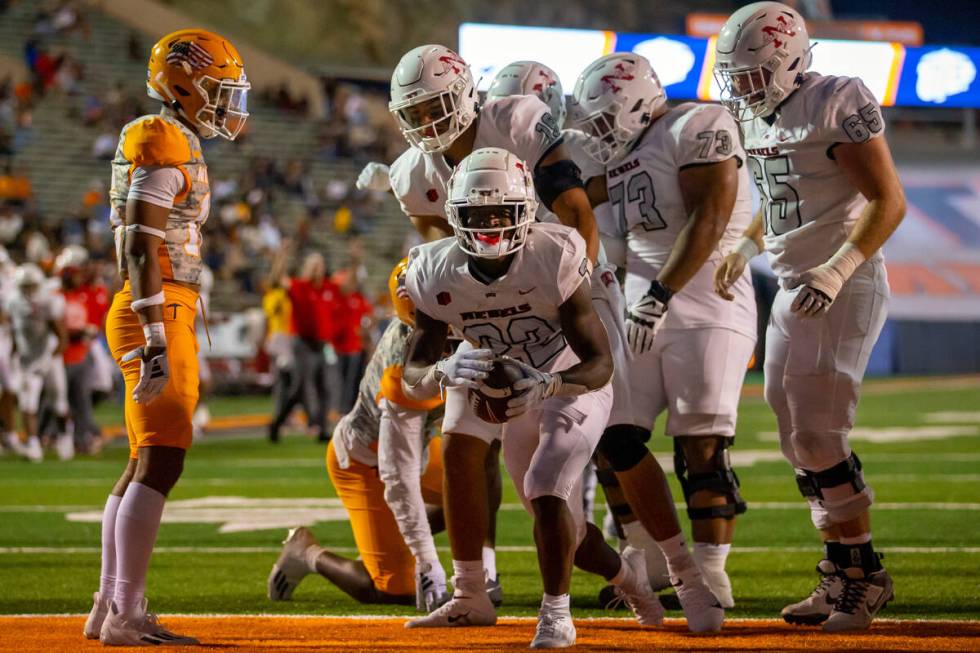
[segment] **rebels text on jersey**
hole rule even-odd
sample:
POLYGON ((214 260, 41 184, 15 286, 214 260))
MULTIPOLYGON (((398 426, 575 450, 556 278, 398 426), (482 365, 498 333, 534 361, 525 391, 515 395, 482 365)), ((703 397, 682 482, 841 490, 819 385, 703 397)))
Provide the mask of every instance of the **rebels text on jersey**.
POLYGON ((578 359, 565 340, 560 323, 559 308, 591 274, 591 266, 586 254, 585 242, 575 230, 561 225, 537 222, 530 228, 525 246, 516 253, 506 275, 485 284, 472 275, 468 256, 459 247, 455 239, 447 238, 422 245, 411 249, 406 277, 406 287, 417 309, 431 317, 452 326, 476 347, 492 349, 497 356, 504 355, 516 358, 544 371, 561 370, 577 363, 578 359))
MULTIPOLYGON (((533 168, 547 153, 561 142, 561 134, 547 105, 535 96, 507 96, 487 101, 481 108, 477 118, 476 134, 473 149, 496 147, 510 152, 533 168)), ((406 216, 438 216, 445 219, 446 186, 453 170, 442 153, 427 154, 412 146, 391 165, 389 173, 392 189, 406 216)))
MULTIPOLYGON (((783 280, 790 281, 806 271, 827 261, 846 240, 867 202, 861 193, 848 181, 834 161, 833 146, 842 143, 861 143, 884 134, 884 123, 878 102, 859 79, 809 73, 803 83, 776 111, 771 124, 762 117, 743 124, 744 145, 749 159, 749 167, 763 202, 765 230, 764 240, 774 272, 783 280)), ((872 258, 880 259, 881 253, 876 253, 872 258)))

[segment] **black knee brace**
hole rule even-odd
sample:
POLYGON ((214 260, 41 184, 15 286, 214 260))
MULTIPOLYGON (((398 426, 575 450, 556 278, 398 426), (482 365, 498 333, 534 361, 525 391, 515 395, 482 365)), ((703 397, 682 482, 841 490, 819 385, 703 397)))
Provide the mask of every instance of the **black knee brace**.
POLYGON ((747 511, 747 505, 739 492, 740 483, 732 467, 727 449, 731 445, 733 438, 720 438, 712 459, 714 471, 706 473, 688 473, 688 466, 680 438, 674 437, 674 469, 679 481, 688 507, 687 512, 691 520, 719 518, 730 519, 747 511), (690 506, 691 496, 701 490, 708 490, 726 496, 727 505, 695 508, 690 506))
POLYGON ((796 469, 796 480, 801 493, 806 498, 814 498, 823 499, 822 489, 835 487, 846 484, 850 484, 856 494, 862 491, 866 486, 861 475, 862 465, 856 454, 852 452, 848 458, 828 469, 820 472, 813 472, 803 469, 796 469))
POLYGON ((649 453, 645 443, 651 438, 651 430, 632 425, 618 424, 606 428, 599 442, 598 448, 600 452, 607 460, 614 471, 619 472, 624 472, 633 468, 649 453))

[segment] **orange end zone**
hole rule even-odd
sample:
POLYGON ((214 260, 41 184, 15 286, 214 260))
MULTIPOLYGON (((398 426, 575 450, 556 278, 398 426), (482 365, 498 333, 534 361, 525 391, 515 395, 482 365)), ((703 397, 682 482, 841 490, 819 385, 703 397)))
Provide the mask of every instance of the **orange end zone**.
MULTIPOLYGON (((496 627, 428 630, 405 630, 403 618, 284 617, 248 616, 195 617, 175 616, 161 619, 163 624, 177 633, 196 636, 204 645, 193 650, 273 651, 277 653, 291 651, 423 651, 431 653, 466 650, 477 651, 525 650, 534 634, 534 618, 503 618, 496 627)), ((577 619, 578 651, 723 651, 740 650, 767 651, 839 650, 858 651, 976 651, 980 637, 980 622, 886 622, 875 624, 870 631, 843 636, 822 633, 818 628, 798 628, 773 620, 728 622, 721 634, 708 636, 688 635, 681 620, 671 620, 661 629, 643 628, 625 619, 577 619)), ((104 650, 98 642, 85 640, 81 634, 84 617, 0 617, 0 651, 60 653, 104 650)))

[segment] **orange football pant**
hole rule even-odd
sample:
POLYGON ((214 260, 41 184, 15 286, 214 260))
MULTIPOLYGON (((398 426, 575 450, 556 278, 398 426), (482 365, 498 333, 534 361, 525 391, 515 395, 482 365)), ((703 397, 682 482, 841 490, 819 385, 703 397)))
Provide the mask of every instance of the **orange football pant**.
POLYGON ((126 281, 122 290, 116 293, 106 319, 106 336, 110 352, 122 371, 125 381, 125 420, 130 446, 130 457, 135 460, 139 447, 164 446, 188 449, 192 441, 192 416, 198 400, 198 349, 194 326, 198 293, 192 289, 165 281, 162 286, 165 297, 163 309, 170 377, 164 391, 149 404, 137 404, 132 398, 132 392, 140 379, 140 361, 136 359, 124 363, 120 360, 128 352, 145 344, 145 337, 138 316, 130 308, 132 297, 130 283, 126 281))
MULTIPOLYGON (((377 469, 351 459, 348 469, 341 469, 335 455, 333 441, 327 447, 326 464, 331 481, 349 516, 358 552, 377 589, 391 595, 414 595, 415 559, 405 543, 399 530, 395 518, 384 499, 384 486, 379 477, 377 469)), ((441 504, 443 468, 440 438, 434 438, 429 445, 429 461, 421 479, 423 494, 428 502, 437 501, 441 504)))

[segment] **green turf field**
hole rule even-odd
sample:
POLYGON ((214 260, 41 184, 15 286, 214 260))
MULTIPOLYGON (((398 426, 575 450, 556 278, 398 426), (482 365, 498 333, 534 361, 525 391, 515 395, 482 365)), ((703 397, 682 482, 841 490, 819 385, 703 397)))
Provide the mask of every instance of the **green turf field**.
MULTIPOLYGON (((273 448, 256 432, 210 436, 191 450, 184 476, 172 495, 151 568, 148 593, 156 607, 166 612, 380 614, 405 610, 357 604, 316 576, 303 581, 292 602, 272 603, 265 599, 265 581, 288 523, 309 520, 323 545, 348 552, 353 543, 349 527, 335 501, 323 465, 323 447, 295 434, 273 448)), ((874 514, 875 539, 894 578, 896 598, 884 615, 899 618, 978 618, 980 604, 980 380, 951 383, 925 380, 898 385, 870 383, 863 399, 855 443, 880 505, 874 514)), ((88 610, 99 572, 99 514, 107 493, 124 464, 126 452, 119 441, 99 458, 33 465, 6 457, 0 464, 0 613, 77 613, 88 610)), ((731 616, 774 617, 785 603, 810 591, 817 577, 812 571, 820 552, 789 466, 779 458, 773 418, 760 397, 743 399, 735 461, 750 511, 740 519, 729 567, 738 604, 731 616)), ((504 614, 534 614, 541 596, 528 516, 515 507, 515 494, 507 482, 499 521, 498 564, 505 593, 504 614)), ((576 572, 572 597, 578 614, 602 614, 596 598, 601 580, 576 572)), ((212 413, 217 416, 267 411, 269 402, 265 397, 213 400, 212 413)), ((669 442, 656 436, 652 445, 668 463, 669 442)), ((119 409, 110 407, 99 412, 102 421, 119 423, 119 409)), ((441 551, 448 569, 450 555, 441 551)))

